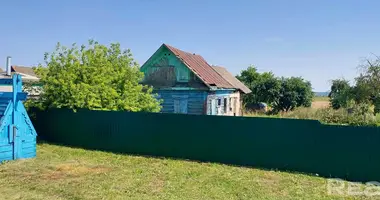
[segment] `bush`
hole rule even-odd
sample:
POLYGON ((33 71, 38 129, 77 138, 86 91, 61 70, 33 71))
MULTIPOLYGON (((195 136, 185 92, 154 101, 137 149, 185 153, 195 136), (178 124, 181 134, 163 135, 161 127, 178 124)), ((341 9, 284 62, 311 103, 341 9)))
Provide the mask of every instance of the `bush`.
POLYGON ((366 104, 363 103, 359 104, 353 104, 350 108, 346 108, 334 109, 330 107, 328 108, 318 108, 320 109, 312 108, 307 108, 303 107, 297 108, 293 111, 278 113, 274 113, 270 111, 265 114, 254 112, 248 113, 244 116, 263 117, 284 118, 305 119, 309 119, 318 120, 323 123, 328 124, 350 125, 355 126, 380 126, 380 114, 374 116, 373 106, 366 104))
POLYGON ((329 108, 319 109, 316 113, 315 119, 317 119, 324 123, 335 124, 351 125, 360 126, 373 126, 377 125, 377 121, 375 116, 374 116, 373 112, 368 104, 357 104, 352 107, 348 109, 343 109, 343 108, 335 110, 336 109, 329 108))
POLYGON ((371 110, 371 106, 369 104, 365 104, 364 103, 360 104, 356 104, 353 108, 353 113, 348 115, 348 120, 350 125, 368 125, 373 126, 377 125, 376 117, 374 114, 373 110, 371 110))
POLYGON ((316 114, 315 118, 319 120, 324 123, 337 124, 349 124, 348 117, 348 111, 344 109, 323 108, 322 108, 317 111, 316 114))

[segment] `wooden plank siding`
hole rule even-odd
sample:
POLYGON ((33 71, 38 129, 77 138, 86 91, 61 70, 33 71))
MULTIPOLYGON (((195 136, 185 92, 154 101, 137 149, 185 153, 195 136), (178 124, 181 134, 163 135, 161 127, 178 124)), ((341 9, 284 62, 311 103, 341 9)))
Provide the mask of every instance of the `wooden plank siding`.
POLYGON ((205 103, 207 96, 207 91, 191 90, 176 91, 170 90, 159 90, 154 92, 158 94, 158 99, 162 99, 163 100, 161 112, 164 113, 174 113, 175 101, 176 98, 180 98, 182 97, 187 99, 187 114, 194 114, 196 115, 205 114, 205 103))
POLYGON ((216 111, 215 115, 234 116, 241 116, 241 110, 240 93, 235 91, 227 90, 220 90, 215 92, 211 92, 207 97, 207 114, 209 115, 213 115, 211 106, 215 106, 216 111), (216 101, 213 105, 212 101, 216 101), (225 104, 227 104, 226 106, 225 108, 225 104))
POLYGON ((36 156, 36 132, 25 108, 22 101, 26 100, 27 94, 22 92, 22 81, 20 75, 14 74, 12 79, 0 79, 0 85, 11 85, 11 92, 0 92, 0 162, 8 160, 27 158, 31 158, 36 156))
POLYGON ((197 77, 189 70, 187 66, 167 49, 163 47, 160 51, 156 52, 152 58, 140 69, 144 74, 144 78, 143 83, 145 84, 154 86, 155 89, 162 88, 168 88, 181 86, 195 88, 207 88, 198 77, 197 77))

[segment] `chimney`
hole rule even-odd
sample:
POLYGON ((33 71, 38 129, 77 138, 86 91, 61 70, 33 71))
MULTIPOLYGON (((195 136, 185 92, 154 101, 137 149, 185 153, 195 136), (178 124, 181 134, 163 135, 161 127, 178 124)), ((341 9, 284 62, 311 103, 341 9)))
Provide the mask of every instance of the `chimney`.
POLYGON ((6 75, 10 76, 11 74, 11 58, 12 57, 8 56, 6 62, 6 75))

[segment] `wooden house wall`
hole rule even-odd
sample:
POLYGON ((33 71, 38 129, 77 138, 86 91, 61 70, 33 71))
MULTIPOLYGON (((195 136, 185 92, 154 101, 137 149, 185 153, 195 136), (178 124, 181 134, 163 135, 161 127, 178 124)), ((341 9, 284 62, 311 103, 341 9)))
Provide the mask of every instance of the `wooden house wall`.
POLYGON ((207 96, 207 91, 197 90, 158 90, 154 92, 158 94, 158 99, 162 99, 163 101, 161 104, 162 107, 161 112, 164 113, 174 113, 193 114, 198 115, 205 114, 206 110, 205 109, 206 100, 207 96))
POLYGON ((241 108, 240 93, 236 91, 230 90, 220 90, 215 92, 211 92, 207 97, 207 115, 211 115, 238 116, 242 115, 241 114, 241 108))

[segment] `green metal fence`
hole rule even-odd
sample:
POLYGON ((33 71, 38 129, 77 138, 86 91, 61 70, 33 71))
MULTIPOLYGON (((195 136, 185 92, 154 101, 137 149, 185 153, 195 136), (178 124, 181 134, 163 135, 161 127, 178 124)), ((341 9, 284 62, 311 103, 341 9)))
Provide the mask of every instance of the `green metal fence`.
POLYGON ((231 164, 318 174, 327 177, 335 177, 358 181, 380 181, 380 129, 375 127, 359 127, 322 125, 317 121, 309 120, 212 116, 206 116, 171 114, 141 113, 81 110, 75 113, 69 110, 57 109, 43 112, 36 110, 34 124, 40 137, 48 141, 79 147, 116 152, 182 158, 231 164))

